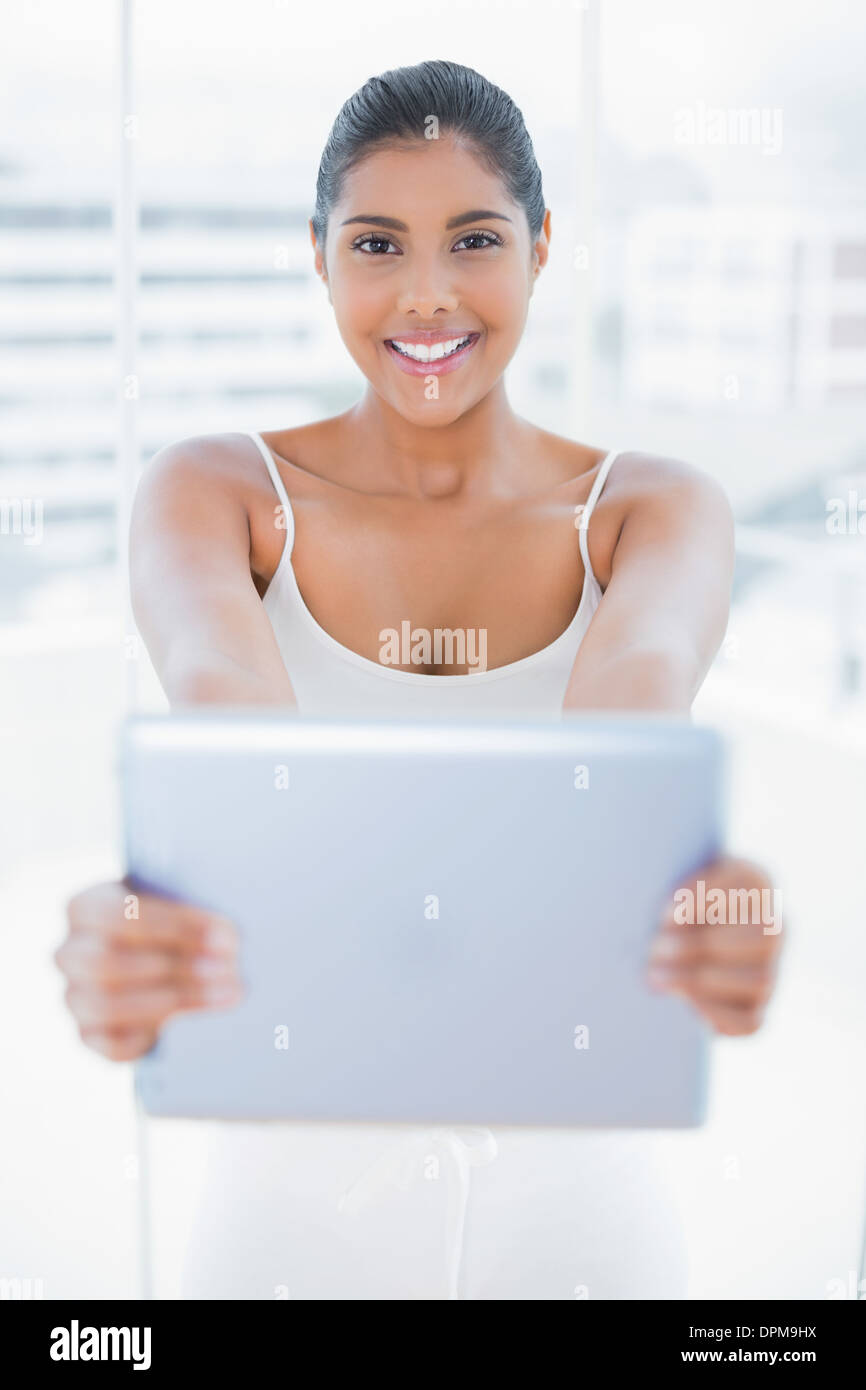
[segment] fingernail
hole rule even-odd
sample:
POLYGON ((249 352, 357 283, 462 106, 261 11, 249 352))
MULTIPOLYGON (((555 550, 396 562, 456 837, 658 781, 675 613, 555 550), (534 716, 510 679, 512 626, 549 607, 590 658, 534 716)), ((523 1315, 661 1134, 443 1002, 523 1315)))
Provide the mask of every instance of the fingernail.
POLYGON ((224 954, 231 954, 235 952, 237 945, 237 934, 233 924, 226 918, 215 916, 209 919, 204 938, 206 946, 212 950, 224 954))
POLYGON ((191 967, 192 971, 197 977, 205 979, 222 979, 227 981, 234 978, 234 966, 230 961, 224 958, 197 958, 192 963, 191 967))
POLYGON ((664 989, 669 986, 671 979, 671 972, 659 967, 653 967, 648 971, 647 978, 650 987, 654 989, 664 989))
POLYGON ((204 989, 204 998, 209 1005, 222 1005, 238 1002, 242 994, 238 985, 213 984, 204 989))
POLYGON ((680 946, 679 941, 664 937, 659 937, 654 941, 650 953, 650 959, 663 962, 672 960, 679 954, 680 946))

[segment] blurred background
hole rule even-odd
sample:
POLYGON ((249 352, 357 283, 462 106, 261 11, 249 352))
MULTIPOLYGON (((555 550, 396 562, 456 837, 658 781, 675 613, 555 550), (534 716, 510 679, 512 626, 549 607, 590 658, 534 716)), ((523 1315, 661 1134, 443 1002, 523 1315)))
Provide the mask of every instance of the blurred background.
POLYGON ((844 0, 728 0, 723 7, 704 0, 486 0, 396 12, 333 2, 324 15, 280 0, 151 0, 136 6, 117 0, 33 0, 7 21, 0 59, 0 739, 5 777, 0 795, 0 916, 5 962, 0 981, 5 1040, 0 1102, 9 1124, 0 1169, 0 1297, 136 1296, 135 1221, 141 1181, 127 1069, 87 1055, 59 1007, 62 989, 48 958, 62 935, 65 897, 122 866, 114 761, 117 724, 127 709, 166 707, 127 609, 125 567, 127 512, 140 470, 163 444, 194 433, 286 427, 345 409, 362 389, 313 268, 307 228, 320 152, 340 104, 372 73, 438 56, 474 66, 516 98, 534 141, 554 222, 550 262, 535 291, 525 341, 507 376, 514 406, 542 426, 604 447, 617 445, 686 458, 724 483, 738 518, 738 566, 729 632, 694 710, 730 736, 730 846, 770 866, 792 926, 782 988, 760 1035, 718 1044, 712 1122, 701 1134, 664 1138, 691 1237, 693 1297, 860 1297, 866 1161, 863 836, 866 814, 866 104, 862 81, 866 16, 844 0))

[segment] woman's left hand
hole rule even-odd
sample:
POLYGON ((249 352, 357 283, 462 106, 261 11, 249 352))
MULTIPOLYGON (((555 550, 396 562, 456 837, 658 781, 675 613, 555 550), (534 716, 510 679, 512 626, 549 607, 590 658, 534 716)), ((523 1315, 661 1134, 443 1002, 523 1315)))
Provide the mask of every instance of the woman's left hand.
POLYGON ((762 868, 741 859, 723 857, 706 866, 677 890, 655 937, 649 959, 649 982, 652 988, 677 993, 689 999, 705 1019, 722 1035, 752 1034, 760 1027, 775 981, 783 937, 778 895, 762 868))

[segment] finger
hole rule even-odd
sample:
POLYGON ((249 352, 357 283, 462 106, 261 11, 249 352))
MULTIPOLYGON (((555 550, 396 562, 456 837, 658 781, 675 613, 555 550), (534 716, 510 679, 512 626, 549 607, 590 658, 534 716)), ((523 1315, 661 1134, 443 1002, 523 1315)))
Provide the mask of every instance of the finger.
POLYGON ((209 981, 240 981, 237 957, 188 956, 167 952, 106 948, 102 938, 80 935, 71 937, 55 954, 54 960, 70 984, 83 984, 95 988, 120 991, 149 984, 179 987, 209 981))
POLYGON ((714 888, 745 887, 771 887, 770 881, 764 868, 755 862, 723 853, 714 860, 704 865, 687 879, 683 880, 682 887, 696 888, 698 881, 703 880, 708 891, 714 888))
POLYGON ((755 964, 772 956, 779 950, 780 933, 765 933, 761 925, 735 924, 721 926, 680 924, 672 928, 666 927, 656 934, 650 949, 650 960, 662 963, 673 962, 689 964, 705 959, 742 964, 755 964))
POLYGON ((239 1002, 243 992, 240 986, 229 986, 217 982, 185 987, 155 987, 110 994, 81 985, 71 985, 66 991, 66 1002, 80 1027, 102 1031, 106 1029, 134 1029, 158 1026, 173 1013, 189 1009, 217 1008, 230 1006, 239 1002))
POLYGON ((764 1014, 760 1007, 739 1006, 714 1003, 706 1005, 694 1004, 700 1015, 720 1034, 731 1036, 739 1036, 753 1034, 762 1026, 764 1014))
POLYGON ((686 994, 693 1002, 765 1006, 773 991, 772 971, 748 966, 733 967, 705 964, 688 968, 665 967, 653 967, 650 978, 658 983, 659 987, 673 992, 686 994))
POLYGON ((762 868, 745 860, 724 857, 706 866, 675 887, 665 905, 664 924, 681 925, 683 912, 703 902, 711 912, 727 908, 729 921, 746 915, 767 918, 765 925, 772 927, 780 913, 781 895, 762 868))
POLYGON ((104 883, 73 896, 66 907, 71 934, 86 933, 109 937, 117 946, 161 948, 183 954, 235 954, 238 947, 237 930, 229 920, 198 906, 144 892, 138 893, 123 883, 104 883))
POLYGON ((132 1061, 146 1054, 153 1046, 157 1037, 157 1030, 104 1032, 93 1030, 80 1030, 82 1038, 86 1045, 101 1053, 113 1061, 132 1061))

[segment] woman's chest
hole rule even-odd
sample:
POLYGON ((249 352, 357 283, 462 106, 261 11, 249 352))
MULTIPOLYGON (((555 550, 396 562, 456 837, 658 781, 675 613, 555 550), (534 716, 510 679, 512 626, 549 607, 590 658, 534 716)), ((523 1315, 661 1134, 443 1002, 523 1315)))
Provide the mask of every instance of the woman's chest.
POLYGON ((287 532, 274 524, 281 514, 274 511, 255 528, 251 566, 261 595, 276 578, 272 602, 301 602, 315 622, 337 642, 369 660, 397 669, 428 674, 456 675, 510 664, 540 651, 560 637, 574 617, 583 591, 584 577, 574 501, 562 494, 523 502, 454 506, 389 499, 298 497, 292 499, 293 546, 290 560, 283 550, 287 532))

